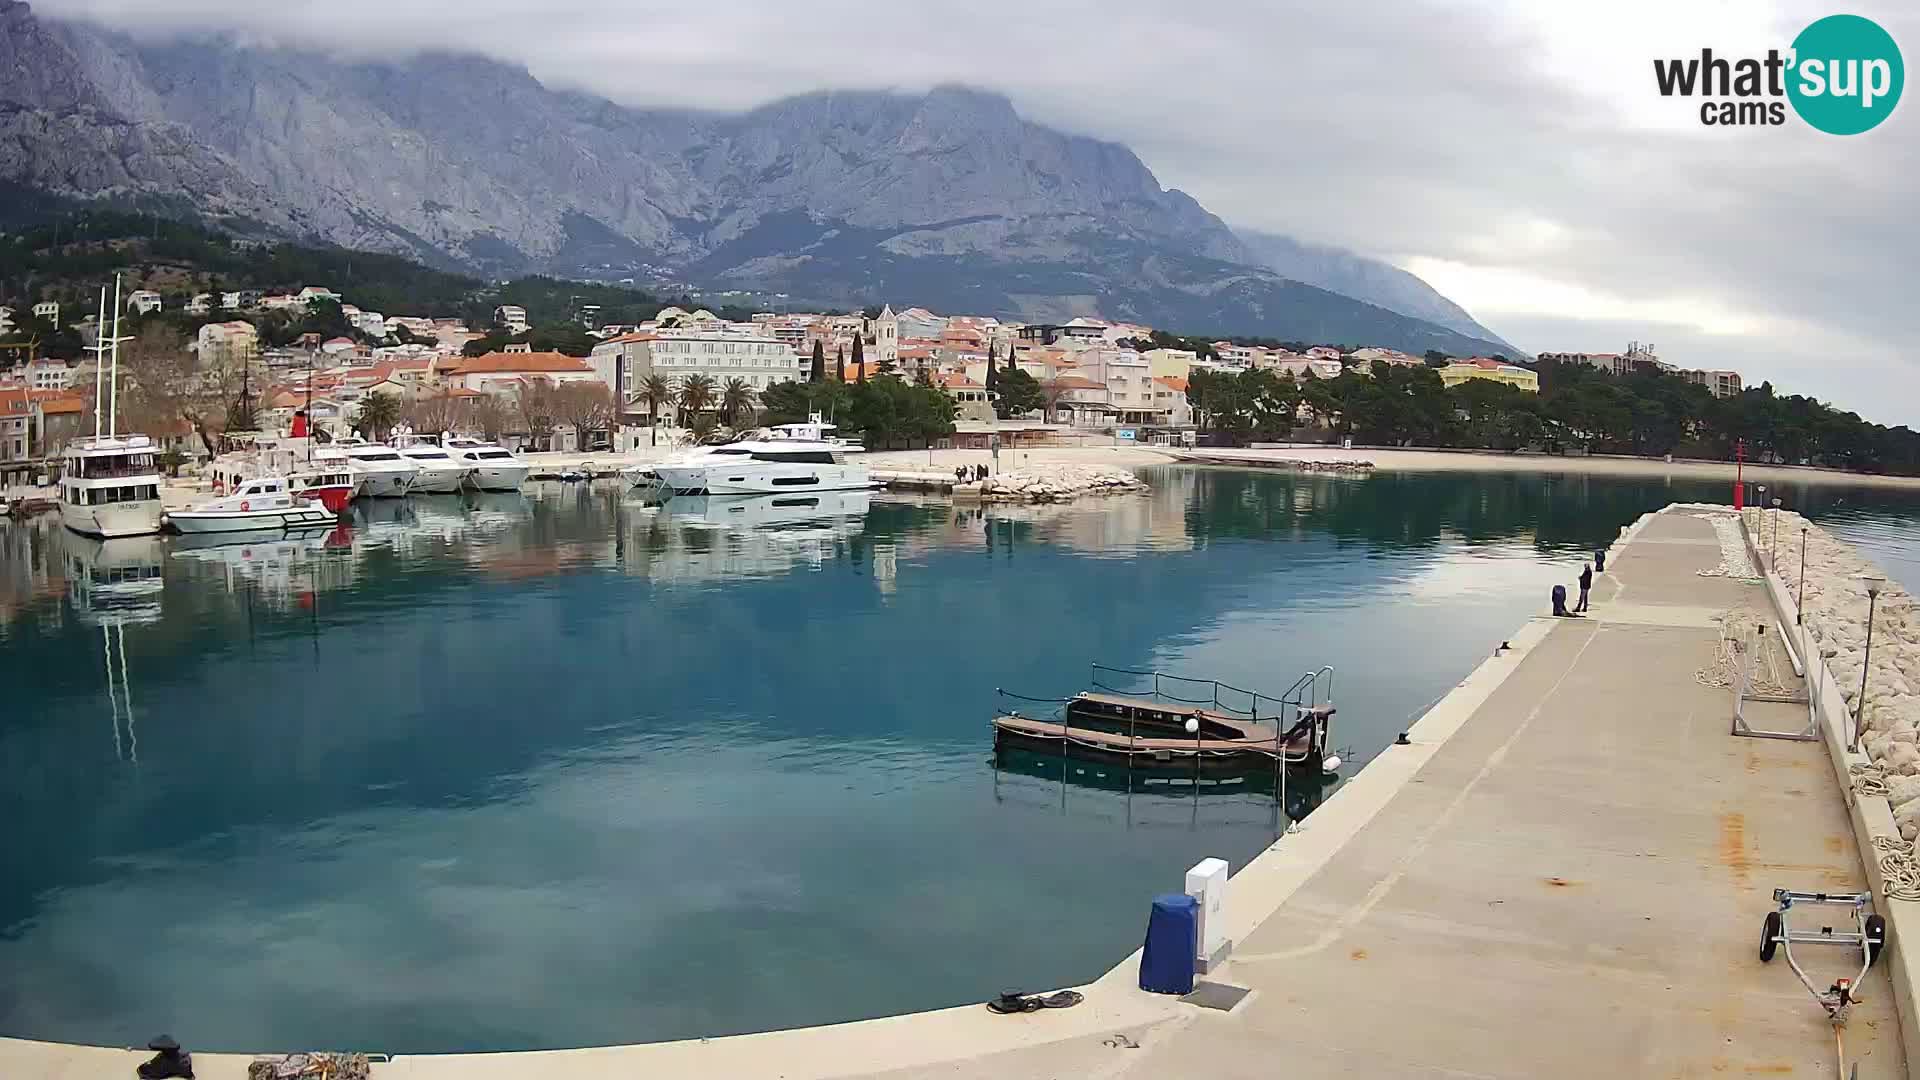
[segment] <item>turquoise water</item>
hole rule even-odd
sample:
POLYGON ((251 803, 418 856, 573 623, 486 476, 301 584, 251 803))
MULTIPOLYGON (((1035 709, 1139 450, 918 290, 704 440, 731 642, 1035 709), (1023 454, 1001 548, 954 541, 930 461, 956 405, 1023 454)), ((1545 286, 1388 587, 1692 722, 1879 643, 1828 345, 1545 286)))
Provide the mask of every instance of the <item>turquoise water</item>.
MULTIPOLYGON (((982 512, 931 502, 859 497, 815 507, 695 500, 650 509, 601 488, 546 486, 526 496, 373 504, 353 527, 305 540, 190 548, 178 540, 89 543, 41 521, 0 530, 0 1035, 134 1045, 163 1029, 202 1049, 346 1047, 394 1053, 636 1042, 827 1022, 982 1000, 1004 986, 1044 988, 1092 979, 1137 945, 1149 900, 1205 855, 1241 864, 1273 840, 1282 822, 1269 786, 1113 774, 1042 755, 994 757, 988 725, 998 687, 1044 697, 1085 689, 1091 662, 1192 673, 1277 692, 1309 668, 1336 667, 1334 744, 1351 749, 1348 776, 1578 572, 1578 558, 1644 511, 1677 499, 1720 498, 1725 485, 1528 476, 1382 475, 1364 480, 1160 469, 1148 499, 982 512)), ((1920 499, 1861 490, 1788 491, 1789 501, 1856 537, 1913 589, 1920 499)), ((1303 815, 1325 792, 1295 787, 1289 809, 1303 815)))

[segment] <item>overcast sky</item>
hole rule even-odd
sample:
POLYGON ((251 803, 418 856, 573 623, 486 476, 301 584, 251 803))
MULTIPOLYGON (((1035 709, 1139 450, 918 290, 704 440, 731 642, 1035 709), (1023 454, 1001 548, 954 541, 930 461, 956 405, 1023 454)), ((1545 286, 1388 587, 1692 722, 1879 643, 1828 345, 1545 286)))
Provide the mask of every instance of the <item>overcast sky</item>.
POLYGON ((1760 0, 1622 0, 1590 5, 1522 0, 1280 2, 1276 0, 973 0, 931 3, 825 0, 701 4, 592 0, 335 0, 323 5, 259 5, 248 0, 38 0, 43 13, 88 15, 125 29, 227 29, 282 42, 365 53, 458 47, 521 64, 548 84, 589 89, 628 104, 745 108, 800 91, 842 87, 919 89, 957 80, 1006 92, 1030 119, 1131 145, 1167 186, 1183 188, 1228 221, 1377 255, 1415 272, 1525 350, 1617 351, 1636 338, 1683 367, 1733 367, 1784 392, 1808 392, 1882 422, 1920 425, 1920 318, 1913 291, 1920 274, 1920 101, 1904 102, 1876 131, 1843 139, 1800 125, 1726 130, 1700 126, 1696 106, 1655 93, 1650 59, 1691 54, 1755 55, 1786 46, 1813 19, 1842 10, 1874 17, 1914 56, 1920 48, 1920 5, 1872 0, 1841 6, 1760 0))

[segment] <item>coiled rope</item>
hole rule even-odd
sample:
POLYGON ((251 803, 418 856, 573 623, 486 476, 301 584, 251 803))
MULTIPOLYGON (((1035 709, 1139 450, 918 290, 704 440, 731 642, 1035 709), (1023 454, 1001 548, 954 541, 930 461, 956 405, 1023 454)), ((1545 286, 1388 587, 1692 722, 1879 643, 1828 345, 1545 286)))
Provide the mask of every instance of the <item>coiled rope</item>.
POLYGON ((1882 835, 1874 838, 1873 845, 1878 855, 1878 864, 1887 898, 1895 900, 1920 901, 1920 863, 1915 860, 1913 844, 1898 837, 1882 835))
POLYGON ((1849 767, 1852 789, 1856 795, 1866 797, 1880 796, 1885 797, 1891 795, 1890 780, 1884 767, 1876 763, 1855 763, 1849 767))
MULTIPOLYGON (((1711 665, 1697 670, 1695 676, 1698 683, 1712 688, 1729 689, 1734 685, 1750 644, 1754 639, 1751 631, 1755 625, 1765 626, 1772 622, 1772 617, 1750 606, 1724 611, 1714 619, 1720 632, 1711 665)), ((1764 633, 1758 636, 1759 660, 1747 693, 1754 695, 1785 696, 1796 694, 1798 690, 1776 643, 1777 633, 1764 633)))

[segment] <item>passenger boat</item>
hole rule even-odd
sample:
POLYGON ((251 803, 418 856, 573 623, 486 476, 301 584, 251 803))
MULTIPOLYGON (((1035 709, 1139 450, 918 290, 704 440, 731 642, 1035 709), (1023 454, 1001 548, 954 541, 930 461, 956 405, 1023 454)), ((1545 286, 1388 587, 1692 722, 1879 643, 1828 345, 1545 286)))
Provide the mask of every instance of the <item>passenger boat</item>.
MULTIPOLYGON (((996 746, 1041 749, 1097 761, 1127 762, 1147 766, 1178 763, 1197 772, 1228 772, 1254 767, 1302 766, 1330 771, 1339 767, 1339 757, 1327 754, 1331 718, 1336 712, 1330 698, 1332 669, 1305 674, 1286 694, 1272 696, 1239 690, 1213 680, 1197 680, 1151 672, 1124 672, 1153 677, 1155 693, 1142 697, 1103 692, 1084 692, 1067 699, 1036 699, 1000 692, 1006 698, 1059 704, 1055 719, 1041 719, 1010 710, 993 718, 996 746), (1185 688, 1212 688, 1207 704, 1162 693, 1163 679, 1185 688), (1236 710, 1224 703, 1222 691, 1247 697, 1251 707, 1236 710), (1320 700, 1323 676, 1328 700, 1320 700)), ((1096 673, 1122 670, 1095 665, 1096 673)))
POLYGON ((345 514, 361 483, 344 452, 331 446, 315 446, 304 434, 284 439, 255 432, 230 432, 222 436, 223 452, 210 463, 208 473, 215 493, 223 496, 251 480, 267 478, 286 478, 293 495, 315 500, 337 515, 345 514))
POLYGON ((359 482, 346 455, 337 449, 311 450, 309 461, 302 467, 297 467, 290 475, 290 489, 295 496, 316 501, 337 516, 346 514, 359 486, 359 482))
POLYGON ((443 439, 442 446, 456 462, 470 469, 465 482, 469 489, 484 492, 519 492, 532 469, 509 450, 492 443, 468 436, 452 435, 443 439))
MULTIPOLYGON (((116 277, 112 331, 91 346, 96 358, 96 387, 105 385, 105 394, 96 394, 94 436, 74 441, 63 451, 58 503, 63 524, 75 532, 94 537, 111 538, 151 535, 160 531, 162 506, 157 456, 160 448, 143 434, 117 435, 117 366, 120 323, 119 281, 116 277), (104 434, 102 430, 101 398, 105 398, 108 411, 104 434)), ((102 287, 98 328, 107 328, 106 290, 102 287)))
POLYGON ((232 494, 212 500, 193 509, 172 511, 165 515, 165 523, 182 534, 237 532, 276 528, 330 527, 337 523, 338 515, 317 502, 298 497, 291 491, 291 480, 283 477, 265 477, 241 482, 232 494))
POLYGON ((63 453, 59 495, 60 517, 67 528, 90 537, 112 538, 151 535, 160 532, 162 508, 159 490, 161 479, 157 464, 158 449, 145 435, 96 436, 71 443, 63 453))
POLYGON ((409 490, 409 494, 453 494, 462 490, 472 469, 471 465, 455 459, 449 451, 427 437, 409 434, 396 436, 389 444, 417 468, 417 472, 409 490))
POLYGON ((351 437, 339 440, 335 444, 343 452, 358 483, 358 494, 369 498, 400 498, 409 493, 419 468, 392 447, 369 443, 362 439, 351 437))

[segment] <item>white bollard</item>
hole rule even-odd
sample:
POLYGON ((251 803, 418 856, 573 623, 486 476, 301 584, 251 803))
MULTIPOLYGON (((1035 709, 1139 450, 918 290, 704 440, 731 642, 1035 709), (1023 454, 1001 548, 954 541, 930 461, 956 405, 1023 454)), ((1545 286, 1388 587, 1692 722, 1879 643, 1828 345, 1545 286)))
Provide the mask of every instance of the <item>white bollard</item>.
POLYGON ((1185 893, 1197 901, 1197 909, 1195 972, 1204 974, 1223 964, 1231 948, 1231 942, 1225 939, 1223 912, 1229 873, 1229 864, 1221 858, 1206 858, 1187 871, 1185 879, 1185 893))

